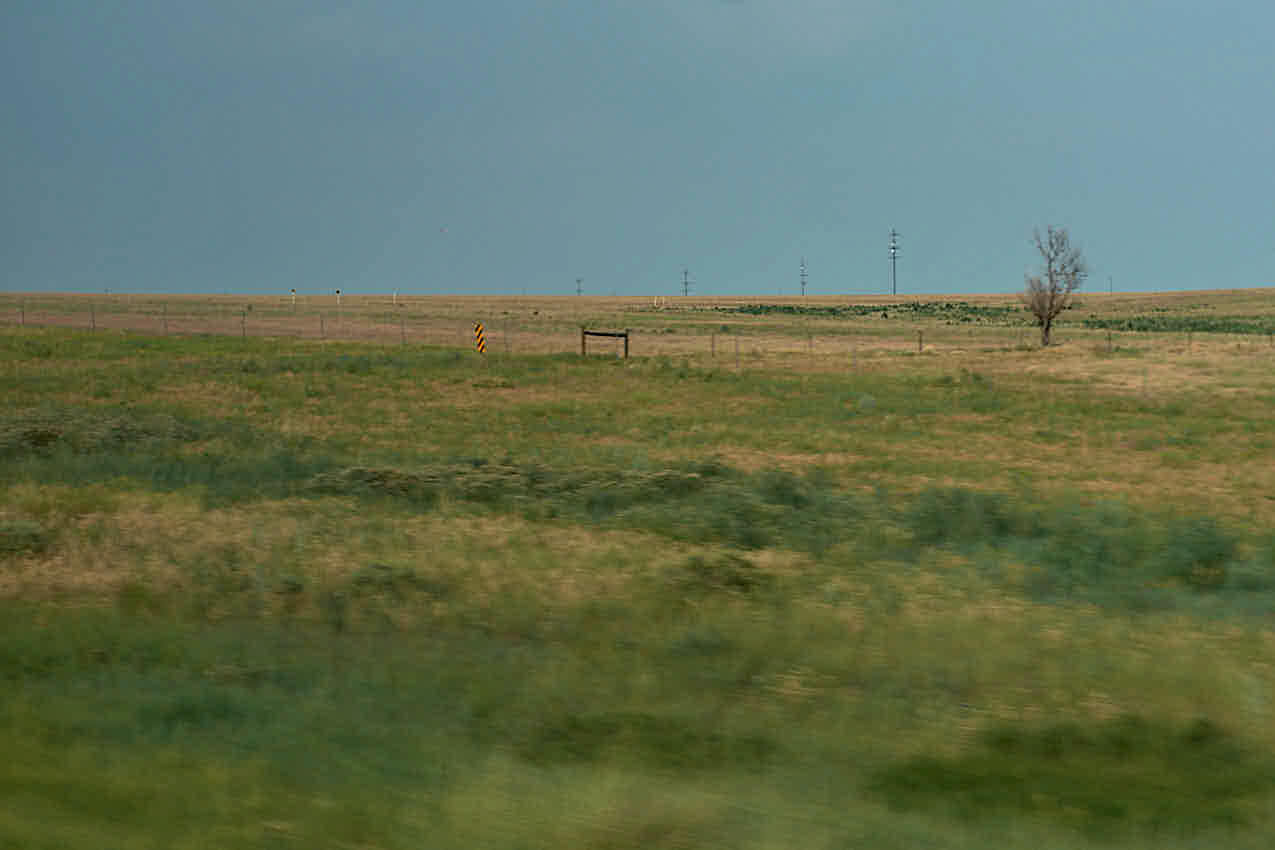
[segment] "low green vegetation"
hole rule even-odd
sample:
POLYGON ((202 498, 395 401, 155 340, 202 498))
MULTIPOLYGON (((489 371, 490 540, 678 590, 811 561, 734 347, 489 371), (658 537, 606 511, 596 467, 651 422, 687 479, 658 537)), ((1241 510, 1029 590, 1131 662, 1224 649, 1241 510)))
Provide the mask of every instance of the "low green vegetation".
POLYGON ((1120 384, 1122 364, 1085 349, 1066 361, 995 344, 963 361, 884 354, 803 369, 764 361, 736 370, 706 357, 479 356, 418 346, 4 329, 0 347, 0 583, 0 847, 911 848, 1268 847, 1275 832, 1275 630, 1275 505, 1266 496, 1275 448, 1271 371, 1242 359, 1194 366, 1154 351, 1139 360, 1193 380, 1120 384))
POLYGON ((923 756, 881 770, 870 787, 897 807, 943 806, 961 819, 989 817, 1007 809, 1056 820, 1097 837, 1126 836, 1139 829, 1160 834, 1189 832, 1208 827, 1238 828, 1260 812, 1260 803, 1275 782, 1275 764, 1266 753, 1253 753, 1206 719, 1199 719, 1182 729, 1162 728, 1131 714, 1086 728, 1076 723, 1055 724, 1037 730, 1005 725, 985 731, 976 747, 952 760, 923 756))
POLYGON ((910 301, 901 303, 879 304, 806 305, 794 304, 753 304, 706 307, 714 312, 758 316, 812 317, 833 318, 867 317, 887 319, 920 320, 937 320, 949 323, 990 323, 1020 325, 1028 322, 1029 317, 1020 305, 996 305, 974 304, 963 301, 910 301))
POLYGON ((1083 320, 1084 327, 1093 329, 1161 333, 1214 333, 1250 335, 1254 334, 1267 335, 1275 334, 1275 316, 1208 316, 1165 313, 1124 317, 1090 317, 1083 320))

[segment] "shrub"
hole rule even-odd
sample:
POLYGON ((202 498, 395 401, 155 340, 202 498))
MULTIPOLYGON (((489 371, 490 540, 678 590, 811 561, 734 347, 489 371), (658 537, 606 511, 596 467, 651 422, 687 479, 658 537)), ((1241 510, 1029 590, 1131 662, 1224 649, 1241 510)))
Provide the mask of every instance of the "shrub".
POLYGON ((1034 559, 1044 567, 1044 573, 1037 577, 1033 590, 1051 595, 1066 595, 1103 588, 1122 587, 1141 578, 1138 569, 1156 546, 1149 523, 1121 503, 1104 501, 1092 506, 1072 506, 1049 512, 1047 528, 1042 529, 1042 538, 1034 559))
POLYGON ((1202 591, 1219 589, 1227 583, 1228 570, 1236 555, 1237 541, 1209 517, 1188 519, 1173 523, 1165 530, 1164 539, 1157 561, 1158 572, 1165 577, 1176 580, 1196 590, 1202 591))
POLYGON ((1006 497, 1000 494, 991 494, 964 488, 930 488, 919 494, 904 514, 904 522, 917 542, 924 545, 994 543, 1003 539, 1015 531, 1021 525, 1006 497))
POLYGON ((770 470, 761 474, 758 488, 763 499, 768 503, 796 509, 801 509, 810 505, 813 500, 813 495, 808 484, 787 471, 781 470, 770 470))
POLYGON ((769 574, 759 569, 751 562, 737 555, 728 554, 717 558, 692 557, 672 572, 671 578, 675 586, 682 592, 693 592, 699 594, 726 593, 751 594, 771 586, 774 578, 769 574))
POLYGON ((19 519, 0 520, 0 556, 41 552, 48 547, 51 535, 37 522, 19 519))

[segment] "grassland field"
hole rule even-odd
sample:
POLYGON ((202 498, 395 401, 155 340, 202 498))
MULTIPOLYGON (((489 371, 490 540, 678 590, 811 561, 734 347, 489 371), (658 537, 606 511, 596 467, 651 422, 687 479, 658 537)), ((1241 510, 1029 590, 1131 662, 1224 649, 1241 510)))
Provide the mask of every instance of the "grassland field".
POLYGON ((1138 295, 1084 294, 1045 350, 1012 297, 611 298, 305 297, 0 294, 0 848, 1078 848, 1270 848, 1275 833, 1275 289, 1138 295), (579 356, 580 328, 632 331, 630 359, 605 340, 579 356), (473 351, 473 323, 487 326, 487 354, 473 351))

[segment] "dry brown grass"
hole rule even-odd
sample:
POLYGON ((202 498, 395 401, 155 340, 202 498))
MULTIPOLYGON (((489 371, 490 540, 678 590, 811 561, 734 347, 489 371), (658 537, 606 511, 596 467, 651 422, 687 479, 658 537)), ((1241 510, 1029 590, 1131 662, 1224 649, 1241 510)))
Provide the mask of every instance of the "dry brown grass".
MULTIPOLYGON (((489 355, 579 352, 579 327, 633 329, 632 354, 711 359, 713 350, 722 366, 734 366, 737 342, 741 365, 755 365, 760 358, 793 369, 845 369, 847 359, 917 352, 917 331, 923 331, 925 356, 981 360, 1008 347, 1036 344, 1035 330, 1029 327, 949 326, 934 322, 883 321, 874 318, 776 317, 711 312, 712 308, 754 304, 825 306, 957 301, 986 306, 1017 306, 1016 295, 857 296, 668 298, 666 307, 656 308, 649 297, 447 296, 342 295, 339 306, 334 295, 301 295, 294 307, 288 296, 79 294, 12 293, 0 296, 0 316, 15 324, 23 303, 27 325, 127 330, 151 334, 187 334, 341 340, 391 345, 402 342, 471 350, 474 322, 485 324, 489 355)), ((1275 313, 1275 296, 1269 288, 1180 293, 1086 294, 1076 309, 1076 316, 1116 317, 1166 310, 1223 315, 1267 315, 1275 313)), ((1194 334, 1188 352, 1185 334, 1114 334, 1114 345, 1152 346, 1157 353, 1179 349, 1193 358, 1259 356, 1264 346, 1275 357, 1266 339, 1194 334)), ((1106 348, 1106 332, 1087 331, 1065 323, 1058 329, 1062 352, 1085 349, 1078 359, 1093 360, 1093 352, 1106 348)), ((594 340, 590 349, 605 357, 618 347, 594 340)))
MULTIPOLYGON (((706 547, 675 543, 653 535, 564 524, 533 523, 515 516, 465 516, 445 510, 422 515, 381 516, 370 530, 354 508, 338 500, 318 503, 275 502, 222 510, 206 510, 193 495, 120 492, 108 512, 63 518, 54 522, 63 531, 49 552, 13 559, 0 574, 0 599, 90 599, 108 603, 126 586, 143 581, 158 594, 188 596, 197 590, 200 563, 218 570, 232 564, 247 583, 259 580, 280 554, 310 590, 343 586, 372 559, 412 568, 423 576, 464 576, 470 601, 512 593, 534 596, 540 604, 567 605, 585 600, 623 597, 635 577, 681 561, 706 547)), ((22 485, 26 492, 10 498, 17 504, 58 504, 63 498, 56 486, 22 485)), ((798 556, 773 552, 761 559, 778 570, 798 556)))

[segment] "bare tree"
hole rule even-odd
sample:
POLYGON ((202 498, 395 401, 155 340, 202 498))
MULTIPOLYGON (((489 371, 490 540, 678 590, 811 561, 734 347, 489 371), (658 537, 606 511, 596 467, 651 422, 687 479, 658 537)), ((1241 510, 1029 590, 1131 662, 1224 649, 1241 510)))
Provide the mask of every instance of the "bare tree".
POLYGON ((1033 242, 1041 256, 1044 264, 1041 274, 1027 276, 1025 290, 1021 297, 1026 310, 1034 315, 1041 330, 1041 345, 1047 347, 1050 343, 1052 325, 1057 316, 1071 305, 1073 293, 1079 288, 1089 269, 1079 248, 1073 245, 1065 228, 1049 226, 1043 237, 1038 229, 1034 231, 1033 242))

